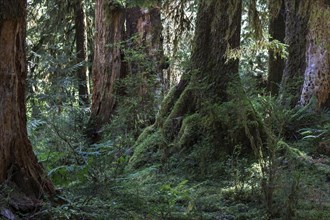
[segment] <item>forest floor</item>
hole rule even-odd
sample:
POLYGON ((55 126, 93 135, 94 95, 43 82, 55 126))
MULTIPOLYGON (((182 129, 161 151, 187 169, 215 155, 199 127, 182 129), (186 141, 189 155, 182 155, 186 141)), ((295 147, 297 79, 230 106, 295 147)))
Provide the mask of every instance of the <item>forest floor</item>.
MULTIPOLYGON (((127 169, 128 158, 122 157, 129 150, 118 148, 109 141, 94 147, 89 153, 81 152, 85 157, 85 162, 74 160, 73 154, 52 149, 41 150, 35 149, 39 159, 44 165, 57 188, 59 193, 55 198, 41 204, 32 204, 33 209, 28 207, 24 210, 15 211, 15 206, 17 195, 9 188, 0 188, 0 219, 60 219, 75 219, 79 220, 98 219, 203 219, 233 220, 254 219, 287 219, 326 220, 330 219, 330 156, 326 146, 325 151, 319 152, 318 144, 302 139, 285 145, 277 154, 273 162, 275 169, 271 172, 272 182, 269 178, 269 169, 267 175, 262 174, 260 165, 257 161, 239 156, 231 155, 224 161, 212 162, 206 161, 208 168, 214 169, 211 174, 201 172, 199 167, 193 167, 192 163, 187 155, 175 154, 164 163, 159 162, 160 155, 156 152, 152 155, 158 159, 150 158, 150 163, 138 169, 127 169)), ((41 144, 39 137, 31 140, 41 144)), ((25 204, 31 203, 27 199, 25 204)), ((43 132, 48 130, 39 130, 43 132)))
POLYGON ((287 147, 286 152, 277 158, 277 169, 274 173, 274 182, 266 188, 272 191, 271 198, 266 198, 267 193, 260 190, 260 169, 256 163, 244 161, 236 166, 232 166, 232 159, 223 165, 227 173, 219 173, 218 178, 200 177, 188 173, 180 167, 176 167, 158 164, 153 164, 142 169, 124 173, 116 176, 111 171, 111 176, 104 170, 89 180, 89 183, 72 182, 61 189, 62 195, 57 197, 62 201, 61 205, 47 204, 32 215, 27 215, 25 219, 217 219, 221 220, 240 219, 296 219, 325 220, 330 219, 330 157, 316 153, 312 147, 287 147), (272 214, 271 218, 267 212, 267 203, 269 199, 272 205, 268 207, 272 214))

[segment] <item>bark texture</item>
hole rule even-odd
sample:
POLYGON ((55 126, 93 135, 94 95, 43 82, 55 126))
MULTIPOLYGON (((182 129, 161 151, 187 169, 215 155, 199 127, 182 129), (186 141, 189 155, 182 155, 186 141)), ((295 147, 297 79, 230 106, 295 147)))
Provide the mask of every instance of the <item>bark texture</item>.
MULTIPOLYGON (((160 96, 162 91, 161 87, 163 78, 162 73, 162 67, 163 53, 161 33, 162 29, 159 7, 147 8, 134 7, 125 9, 114 1, 108 1, 98 0, 96 6, 96 27, 97 31, 95 39, 95 43, 93 73, 94 88, 93 89, 91 121, 94 131, 89 135, 96 138, 92 142, 98 141, 100 134, 100 128, 106 124, 111 122, 111 118, 115 110, 121 104, 116 101, 116 97, 131 95, 135 96, 138 94, 141 98, 142 110, 145 105, 146 112, 151 110, 154 111, 158 108, 160 96), (123 88, 127 85, 117 86, 120 79, 124 78, 129 75, 134 76, 137 81, 131 84, 138 84, 136 88, 123 88), (133 94, 127 94, 128 89, 131 93, 134 90, 133 94), (151 87, 150 82, 155 82, 151 87)), ((137 114, 131 117, 134 123, 137 114)))
MULTIPOLYGON (((279 56, 275 56, 274 51, 270 50, 269 53, 269 60, 268 83, 268 90, 272 95, 276 95, 278 94, 279 86, 281 82, 285 65, 285 60, 283 59, 279 56)), ((281 6, 277 9, 274 9, 270 8, 270 11, 275 11, 275 14, 270 18, 269 27, 269 34, 271 35, 272 39, 273 40, 277 40, 282 43, 284 43, 285 37, 285 9, 284 0, 282 0, 281 6)))
POLYGON ((330 88, 330 36, 330 23, 329 19, 330 15, 330 9, 329 5, 327 5, 325 0, 317 0, 312 2, 310 19, 308 25, 307 43, 305 49, 306 63, 306 67, 304 75, 304 80, 302 92, 300 98, 299 105, 306 105, 310 102, 313 97, 315 97, 317 104, 316 108, 325 107, 330 107, 328 104, 330 88))
POLYGON ((140 86, 138 93, 141 97, 152 94, 154 97, 155 105, 159 101, 160 97, 164 91, 163 63, 165 59, 164 57, 162 41, 162 25, 161 20, 160 7, 144 8, 135 7, 127 9, 126 15, 126 35, 128 42, 128 48, 141 54, 143 54, 143 60, 128 62, 128 73, 133 75, 140 74, 143 82, 140 86), (153 82, 154 85, 148 85, 148 82, 153 82))
POLYGON ((308 23, 310 15, 310 0, 285 0, 286 22, 286 38, 285 42, 289 45, 288 50, 288 55, 285 67, 280 91, 282 100, 284 104, 292 106, 296 105, 299 99, 301 93, 303 77, 306 67, 306 49, 308 29, 308 23))
POLYGON ((191 60, 192 65, 192 69, 198 70, 199 74, 196 76, 200 79, 207 78, 209 84, 215 85, 211 87, 215 94, 214 94, 217 101, 224 101, 228 100, 227 91, 227 87, 230 80, 238 76, 238 60, 230 60, 228 61, 225 55, 228 49, 237 49, 240 44, 241 11, 242 3, 241 1, 222 1, 224 0, 217 1, 213 0, 211 1, 202 1, 199 7, 200 7, 197 17, 196 30, 195 34, 194 47, 191 60))
POLYGON ((124 31, 125 11, 121 6, 114 1, 98 0, 96 2, 96 30, 93 69, 93 92, 91 112, 91 122, 94 126, 96 132, 105 124, 110 122, 111 116, 115 108, 115 81, 124 76, 124 69, 122 65, 122 55, 120 43, 124 40, 124 31))
MULTIPOLYGON (((81 0, 76 0, 74 7, 75 17, 75 37, 76 45, 77 61, 80 62, 85 62, 87 61, 87 38, 86 34, 87 35, 85 27, 86 26, 85 19, 85 15, 83 5, 83 1, 81 0)), ((80 105, 84 105, 89 104, 89 92, 88 87, 89 89, 88 81, 89 83, 89 77, 87 65, 88 64, 84 63, 85 64, 81 67, 80 67, 77 73, 77 74, 79 81, 78 89, 79 97, 79 101, 80 105)))
POLYGON ((33 152, 32 147, 28 139, 26 125, 25 95, 24 92, 27 72, 25 51, 26 1, 22 0, 8 0, 0 2, 0 184, 7 183, 13 183, 27 195, 34 197, 38 197, 45 193, 54 193, 54 188, 50 181, 45 177, 42 166, 38 162, 33 152))
POLYGON ((329 1, 323 0, 318 0, 314 1, 308 0, 304 1, 300 0, 293 1, 285 0, 286 12, 286 42, 289 46, 289 56, 287 60, 282 83, 281 94, 283 100, 290 100, 285 102, 291 106, 300 105, 308 105, 315 97, 315 108, 325 107, 329 107, 330 75, 329 47, 330 43, 329 37, 330 33, 330 25, 329 18, 330 14, 329 5, 329 1))

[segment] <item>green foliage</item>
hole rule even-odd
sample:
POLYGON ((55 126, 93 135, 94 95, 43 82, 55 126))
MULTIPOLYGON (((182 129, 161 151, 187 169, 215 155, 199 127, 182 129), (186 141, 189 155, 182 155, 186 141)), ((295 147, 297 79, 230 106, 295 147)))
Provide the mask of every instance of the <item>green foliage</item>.
POLYGON ((77 107, 63 106, 60 114, 58 113, 58 109, 50 109, 47 111, 43 111, 38 114, 38 118, 31 118, 28 122, 28 130, 29 136, 35 151, 39 159, 48 170, 48 175, 52 177, 54 183, 63 186, 69 185, 76 180, 82 178, 86 172, 86 156, 84 152, 85 146, 85 139, 83 135, 83 132, 87 123, 86 117, 88 113, 83 109, 78 109, 77 107))
MULTIPOLYGON (((78 61, 76 57, 74 17, 74 10, 76 1, 67 1, 63 0, 49 1, 36 1, 28 1, 27 49, 28 65, 28 84, 27 88, 28 94, 28 105, 32 108, 31 113, 33 118, 37 118, 38 112, 47 111, 51 108, 56 108, 60 111, 61 106, 69 104, 73 105, 78 104, 79 99, 77 88, 80 82, 76 77, 77 70, 84 66, 89 66, 89 63, 78 61)), ((94 15, 92 1, 84 1, 84 10, 86 14, 86 25, 87 39, 90 41, 94 36, 94 31, 92 27, 94 15)), ((92 44, 88 43, 88 55, 91 59, 89 51, 92 51, 92 44)))
POLYGON ((181 202, 181 207, 183 202, 185 202, 187 207, 186 210, 187 210, 187 214, 193 209, 192 204, 188 202, 192 199, 190 195, 191 193, 189 189, 186 185, 188 181, 187 180, 183 180, 176 186, 172 187, 171 184, 165 184, 161 186, 160 185, 159 191, 156 192, 156 196, 158 196, 160 201, 159 200, 160 204, 155 211, 162 219, 166 219, 173 218, 171 212, 175 209, 177 204, 181 202))
MULTIPOLYGON (((156 97, 154 92, 156 80, 152 72, 156 64, 145 55, 145 48, 127 48, 127 41, 120 44, 125 54, 125 62, 138 66, 139 72, 120 80, 116 85, 118 106, 110 124, 103 128, 104 138, 96 144, 89 145, 84 134, 88 123, 89 109, 78 105, 77 84, 74 74, 78 68, 87 63, 76 63, 72 46, 72 12, 64 10, 72 3, 59 1, 31 1, 29 36, 28 43, 30 49, 29 66, 30 72, 28 100, 28 133, 36 154, 61 194, 56 197, 60 205, 48 204, 34 213, 33 219, 251 219, 329 219, 330 198, 328 192, 328 179, 330 175, 330 157, 314 153, 317 145, 330 140, 329 112, 312 112, 313 103, 305 107, 290 108, 275 98, 265 95, 251 75, 265 75, 268 49, 273 49, 281 56, 285 56, 286 46, 275 41, 268 42, 268 36, 263 33, 263 39, 256 41, 250 37, 256 34, 250 24, 243 27, 242 49, 238 51, 229 51, 228 56, 241 57, 241 79, 231 79, 227 100, 222 102, 210 92, 210 86, 202 80, 191 83, 182 95, 177 98, 175 88, 170 91, 164 102, 155 122, 155 118, 162 96, 156 97)), ((175 23, 174 29, 181 28, 188 35, 169 38, 177 44, 169 50, 177 59, 188 61, 175 69, 184 70, 189 66, 191 32, 185 30, 193 30, 193 19, 196 7, 196 1, 166 2, 164 6, 168 14, 181 16, 175 23), (173 3, 180 4, 174 8, 173 3)), ((261 25, 264 33, 268 17, 265 1, 258 1, 254 13, 260 17, 254 25, 261 25)), ((0 210, 9 199, 11 189, 0 187, 0 210)), ((149 6, 154 1, 122 1, 122 4, 149 6)), ((91 14, 92 2, 87 2, 86 9, 91 14)), ((244 9, 246 15, 247 7, 245 0, 244 9)), ((188 77, 199 73, 191 72, 188 77)), ((242 17, 246 23, 247 17, 242 17)))

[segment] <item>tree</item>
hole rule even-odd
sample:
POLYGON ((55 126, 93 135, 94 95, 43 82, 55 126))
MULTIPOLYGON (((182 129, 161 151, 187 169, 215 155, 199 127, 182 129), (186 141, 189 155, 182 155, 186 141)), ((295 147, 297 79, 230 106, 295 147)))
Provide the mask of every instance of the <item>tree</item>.
MULTIPOLYGON (((44 110, 49 110, 48 114, 52 113, 56 114, 63 113, 67 110, 69 106, 75 106, 75 103, 84 104, 82 98, 86 95, 80 95, 78 101, 76 95, 82 87, 86 90, 86 62, 83 67, 80 63, 85 60, 82 58, 86 50, 79 48, 84 46, 84 33, 82 29, 84 26, 84 18, 78 0, 70 1, 63 0, 47 1, 34 1, 32 0, 28 2, 28 24, 27 28, 28 58, 28 80, 30 88, 28 92, 28 105, 33 106, 41 112, 44 110), (84 79, 79 81, 79 71, 84 79), (77 40, 76 33, 80 36, 77 40), (57 108, 57 112, 53 111, 57 108)), ((40 119, 43 115, 33 115, 40 119)), ((89 1, 85 1, 84 3, 89 6, 89 1)))
POLYGON ((308 24, 307 42, 305 46, 306 62, 306 67, 304 73, 304 81, 299 103, 301 105, 307 105, 311 101, 312 97, 316 97, 317 108, 324 107, 330 107, 330 54, 330 23, 329 19, 330 13, 330 5, 329 1, 319 0, 315 1, 312 1, 310 12, 311 13, 308 24))
POLYGON ((51 182, 45 177, 42 166, 38 162, 36 157, 33 152, 32 147, 28 139, 26 125, 25 94, 26 77, 27 71, 26 65, 25 42, 26 12, 26 0, 7 0, 0 2, 0 138, 0 184, 11 182, 15 184, 22 192, 29 196, 38 198, 45 193, 54 193, 54 188, 51 182))
MULTIPOLYGON (((93 71, 93 75, 94 83, 91 114, 92 131, 89 135, 95 142, 100 138, 99 134, 100 128, 111 122, 111 118, 119 107, 118 99, 123 97, 140 95, 137 99, 141 99, 140 108, 135 111, 143 111, 147 115, 151 110, 154 114, 158 106, 158 101, 162 92, 162 83, 163 79, 162 72, 164 58, 161 37, 162 27, 159 7, 154 7, 144 8, 137 6, 126 8, 115 1, 111 1, 107 3, 100 1, 96 3, 96 24, 97 34, 95 40, 95 45, 93 71), (136 88, 126 88, 131 85, 119 85, 120 79, 125 79, 134 76, 136 88)), ((137 114, 130 115, 129 124, 134 124, 130 127, 137 127, 135 123, 137 115, 142 112, 137 112, 137 114)))
MULTIPOLYGON (((240 34, 242 2, 234 0, 204 0, 199 2, 199 7, 197 15, 195 36, 190 68, 182 77, 178 85, 173 88, 163 102, 155 124, 144 131, 141 135, 135 147, 135 152, 130 162, 131 166, 135 167, 142 166, 146 161, 150 161, 150 152, 154 152, 154 148, 160 147, 163 151, 163 158, 166 158, 170 152, 174 150, 173 145, 179 146, 180 149, 196 146, 205 151, 206 157, 221 157, 221 152, 226 152, 230 146, 225 146, 224 141, 228 134, 225 128, 220 128, 224 125, 209 114, 219 105, 230 100, 228 91, 230 80, 238 78, 238 60, 227 59, 226 55, 229 49, 237 49, 240 44, 240 34)), ((202 154, 198 156, 202 159, 202 154)))
POLYGON ((286 43, 288 46, 288 56, 286 62, 280 89, 280 97, 286 105, 295 106, 297 103, 301 91, 302 79, 306 65, 306 59, 305 48, 307 43, 306 39, 308 28, 309 13, 310 1, 306 1, 302 0, 295 1, 285 0, 286 20, 286 43))
POLYGON ((286 64, 281 89, 281 95, 283 100, 287 100, 286 103, 292 106, 297 105, 307 105, 312 100, 312 96, 316 98, 317 108, 324 106, 329 102, 329 93, 330 89, 329 74, 329 47, 330 43, 329 38, 329 31, 330 24, 328 20, 329 12, 329 3, 323 0, 311 1, 292 1, 286 0, 285 5, 287 14, 286 21, 286 42, 289 46, 289 55, 286 64), (291 98, 286 98, 291 96, 291 98))
MULTIPOLYGON (((269 33, 273 40, 277 40, 282 43, 284 43, 285 37, 285 9, 284 0, 281 0, 279 6, 273 3, 279 1, 270 2, 269 9, 270 7, 271 16, 269 24, 269 33)), ((274 50, 269 50, 269 63, 268 80, 268 84, 267 86, 272 95, 277 95, 282 78, 285 65, 285 60, 279 56, 274 54, 274 50)))
POLYGON ((115 1, 96 0, 95 8, 96 30, 95 43, 93 67, 93 91, 90 122, 93 128, 90 135, 97 139, 98 133, 102 126, 110 122, 110 118, 115 108, 116 103, 114 94, 115 84, 116 80, 117 80, 124 76, 124 69, 122 65, 123 60, 122 57, 121 44, 124 38, 124 32, 125 10, 120 4, 115 1))
MULTIPOLYGON (((81 0, 77 0, 74 5, 75 21, 75 34, 76 48, 77 58, 78 62, 84 62, 87 60, 87 34, 85 28, 85 15, 83 5, 83 1, 81 0)), ((78 89, 79 95, 79 102, 81 105, 85 105, 89 103, 88 79, 89 79, 87 66, 85 62, 81 68, 80 67, 77 73, 79 81, 78 89)))
MULTIPOLYGON (((160 2, 158 1, 157 5, 153 7, 149 8, 133 7, 127 9, 126 17, 126 21, 127 27, 126 36, 129 42, 128 47, 133 50, 143 52, 145 58, 144 62, 132 62, 128 63, 129 73, 134 74, 141 74, 145 73, 145 78, 151 78, 148 75, 154 76, 157 79, 154 88, 156 91, 156 93, 162 93, 164 85, 163 70, 165 57, 164 59, 162 40, 162 26, 160 8, 160 2), (152 67, 145 66, 146 60, 152 67)), ((143 85, 141 86, 140 95, 146 92, 143 85)))

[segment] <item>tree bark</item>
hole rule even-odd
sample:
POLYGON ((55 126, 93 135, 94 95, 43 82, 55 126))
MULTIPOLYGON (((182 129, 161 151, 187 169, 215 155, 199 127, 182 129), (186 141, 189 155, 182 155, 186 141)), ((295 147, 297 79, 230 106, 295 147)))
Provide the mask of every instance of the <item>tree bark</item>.
POLYGON ((308 25, 307 42, 305 46, 306 66, 304 76, 304 81, 302 91, 299 102, 300 105, 307 105, 314 96, 316 100, 316 108, 329 107, 330 79, 330 31, 330 20, 329 22, 330 10, 329 1, 323 0, 316 0, 312 2, 311 9, 311 14, 308 25))
POLYGON ((330 33, 330 26, 329 17, 330 15, 329 2, 325 0, 318 0, 314 1, 308 0, 305 1, 299 0, 294 1, 286 0, 285 3, 287 15, 286 20, 286 42, 289 46, 289 56, 287 60, 282 83, 281 94, 282 99, 288 104, 292 106, 299 105, 303 106, 309 104, 311 100, 315 100, 315 104, 314 108, 318 109, 322 107, 329 107, 329 101, 330 81, 329 77, 330 67, 329 47, 330 43, 329 37, 330 33), (291 99, 286 98, 291 96, 291 99))
POLYGON ((93 69, 93 91, 90 121, 92 125, 93 129, 91 136, 97 136, 101 127, 107 123, 109 123, 116 105, 115 96, 115 81, 124 76, 124 69, 122 66, 122 53, 120 43, 123 41, 124 31, 125 11, 119 4, 114 1, 98 0, 96 2, 96 30, 93 69))
POLYGON ((133 95, 137 94, 142 98, 141 105, 147 108, 145 112, 156 111, 159 105, 159 101, 162 91, 161 86, 163 82, 163 65, 162 61, 164 60, 161 34, 162 30, 160 11, 158 7, 148 8, 133 7, 125 9, 121 6, 113 1, 109 3, 105 3, 105 1, 97 1, 96 8, 96 26, 97 32, 95 40, 93 75, 94 82, 93 97, 91 120, 93 124, 94 130, 90 136, 94 136, 94 142, 100 138, 99 131, 102 126, 111 122, 111 117, 114 113, 115 108, 121 104, 116 102, 115 96, 127 96, 126 92, 136 89, 133 95), (127 75, 138 76, 141 81, 137 88, 114 88, 119 79, 126 77, 127 75), (141 60, 136 60, 135 56, 144 58, 141 60), (156 82, 150 87, 152 80, 156 82), (155 80, 150 79, 155 78, 155 80))
POLYGON ((77 73, 79 86, 78 84, 79 102, 79 103, 82 107, 89 104, 89 89, 88 91, 89 85, 89 77, 87 65, 87 56, 86 52, 87 48, 87 39, 85 27, 86 22, 85 21, 85 15, 83 7, 83 1, 81 0, 76 0, 76 4, 74 5, 75 21, 75 37, 76 45, 77 61, 80 62, 86 62, 79 69, 77 73))
POLYGON ((22 0, 8 0, 0 2, 0 184, 7 183, 13 183, 24 193, 29 196, 38 198, 45 193, 54 193, 54 188, 50 181, 45 177, 42 166, 38 162, 36 157, 33 152, 32 147, 28 139, 26 125, 25 94, 26 74, 27 74, 25 49, 26 7, 26 1, 22 0))
POLYGON ((310 0, 285 0, 286 18, 286 44, 289 44, 288 51, 288 56, 286 62, 280 89, 280 98, 284 104, 292 107, 296 105, 299 99, 301 93, 303 77, 306 66, 306 49, 308 28, 308 24, 310 13, 310 0))
MULTIPOLYGON (((139 74, 143 82, 141 84, 138 89, 137 93, 143 98, 151 95, 153 100, 144 100, 147 102, 154 102, 154 108, 157 109, 160 103, 161 97, 165 89, 165 85, 163 73, 164 63, 165 59, 163 51, 162 38, 162 27, 160 9, 159 7, 146 8, 134 7, 132 8, 128 8, 126 12, 126 36, 128 43, 127 47, 134 51, 143 55, 143 60, 132 61, 127 64, 129 74, 135 75, 139 74), (151 81, 153 85, 149 85, 151 81)), ((141 103, 142 105, 147 103, 141 103)))
POLYGON ((200 79, 207 78, 209 83, 214 86, 211 87, 217 100, 222 102, 228 100, 227 88, 230 80, 238 76, 238 60, 227 60, 226 53, 228 49, 238 49, 240 45, 241 10, 242 4, 241 0, 233 1, 234 0, 227 1, 221 0, 219 1, 213 0, 211 1, 202 1, 197 17, 194 45, 191 61, 192 65, 192 69, 196 69, 201 73, 196 76, 200 79))
MULTIPOLYGON (((272 95, 276 95, 278 94, 279 86, 281 82, 285 65, 285 60, 283 59, 279 56, 275 56, 274 52, 273 50, 269 50, 269 60, 268 83, 268 90, 272 95)), ((277 40, 282 43, 284 43, 285 37, 285 9, 284 0, 281 1, 281 5, 279 9, 275 9, 276 13, 273 17, 270 18, 269 27, 269 34, 271 35, 272 39, 273 40, 277 40)), ((275 11, 271 7, 270 11, 275 11)))

